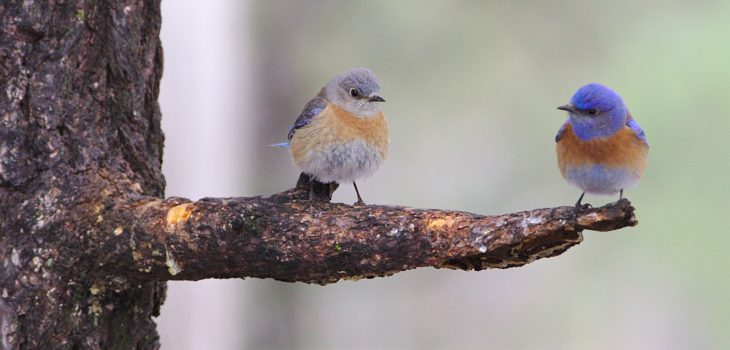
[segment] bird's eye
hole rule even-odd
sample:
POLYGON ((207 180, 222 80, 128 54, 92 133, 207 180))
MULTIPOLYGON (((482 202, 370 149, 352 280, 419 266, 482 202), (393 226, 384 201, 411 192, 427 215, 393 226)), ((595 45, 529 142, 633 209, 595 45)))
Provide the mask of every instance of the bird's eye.
POLYGON ((590 109, 588 111, 589 114, 594 116, 598 114, 598 110, 594 108, 590 109))
POLYGON ((360 93, 357 89, 353 88, 349 91, 350 96, 354 97, 358 97, 360 94, 360 93))

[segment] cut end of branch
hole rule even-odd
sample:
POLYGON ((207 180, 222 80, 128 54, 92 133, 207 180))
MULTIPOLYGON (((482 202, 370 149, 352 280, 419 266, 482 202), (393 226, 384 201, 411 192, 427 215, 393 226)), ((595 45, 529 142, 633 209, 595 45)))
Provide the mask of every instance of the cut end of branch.
POLYGON ((638 222, 635 217, 635 209, 631 204, 629 200, 624 198, 616 202, 607 204, 601 207, 586 209, 587 210, 576 209, 576 221, 580 229, 584 229, 605 232, 615 230, 626 227, 631 227, 636 226, 638 222))
POLYGON ((560 207, 552 209, 540 209, 522 213, 516 213, 522 220, 540 224, 532 226, 521 223, 514 225, 522 228, 522 235, 508 235, 511 239, 506 241, 502 246, 482 246, 478 248, 478 252, 462 257, 450 258, 439 264, 438 268, 445 268, 477 271, 492 268, 504 268, 519 267, 539 259, 557 256, 568 250, 569 248, 582 242, 582 230, 588 230, 601 231, 605 232, 638 225, 633 208, 627 199, 622 199, 617 202, 607 204, 601 207, 584 209, 573 207, 560 207))

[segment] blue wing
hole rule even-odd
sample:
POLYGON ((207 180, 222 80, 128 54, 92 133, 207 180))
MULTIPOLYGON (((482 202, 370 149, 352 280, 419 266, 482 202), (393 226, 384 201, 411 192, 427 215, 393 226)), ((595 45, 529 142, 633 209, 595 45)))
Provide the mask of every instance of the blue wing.
POLYGON ((286 142, 279 143, 268 145, 271 147, 284 148, 288 148, 290 147, 290 143, 288 141, 286 142))
POLYGON ((328 103, 324 96, 326 90, 323 88, 318 95, 308 102, 305 106, 304 110, 300 114, 289 131, 287 138, 289 140, 291 140, 296 130, 301 128, 310 124, 313 118, 321 113, 326 107, 328 103))
POLYGON ((570 121, 566 121, 560 128, 555 137, 555 142, 558 142, 563 136, 565 129, 569 122, 570 121))
POLYGON ((629 117, 627 121, 626 126, 630 128, 644 144, 648 147, 649 145, 644 132, 643 130, 637 122, 630 116, 629 117))

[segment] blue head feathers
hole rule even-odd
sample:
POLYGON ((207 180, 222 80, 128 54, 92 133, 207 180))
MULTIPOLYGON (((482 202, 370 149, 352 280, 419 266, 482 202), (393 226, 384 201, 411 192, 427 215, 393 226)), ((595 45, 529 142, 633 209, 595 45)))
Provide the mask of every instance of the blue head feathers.
POLYGON ((592 83, 579 88, 572 97, 569 105, 558 107, 569 112, 570 122, 576 135, 583 140, 589 140, 595 138, 609 137, 626 125, 628 114, 628 110, 622 99, 617 93, 605 86, 596 83, 592 83))

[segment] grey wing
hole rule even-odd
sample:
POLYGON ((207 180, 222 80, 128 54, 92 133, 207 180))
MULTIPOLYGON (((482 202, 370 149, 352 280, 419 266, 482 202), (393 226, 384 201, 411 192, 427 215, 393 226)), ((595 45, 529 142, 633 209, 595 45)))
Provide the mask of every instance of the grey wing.
POLYGON ((289 140, 291 140, 295 132, 299 129, 310 124, 313 118, 321 113, 326 107, 328 102, 323 95, 324 88, 320 93, 306 104, 304 110, 300 114, 289 131, 287 138, 289 140))

